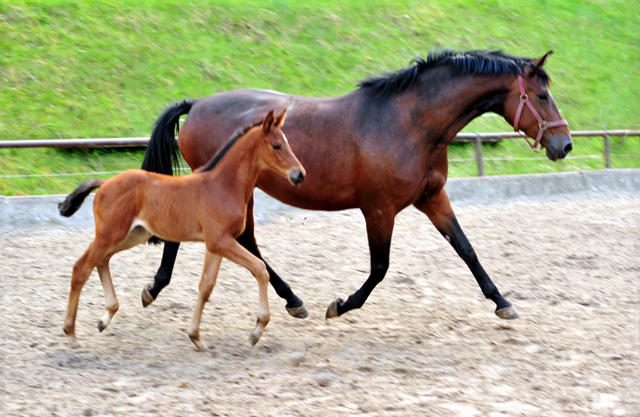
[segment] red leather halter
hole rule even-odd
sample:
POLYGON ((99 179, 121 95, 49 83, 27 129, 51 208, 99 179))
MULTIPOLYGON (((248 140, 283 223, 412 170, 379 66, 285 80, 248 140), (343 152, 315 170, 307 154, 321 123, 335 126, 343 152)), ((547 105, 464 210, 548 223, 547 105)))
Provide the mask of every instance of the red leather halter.
POLYGON ((518 126, 522 111, 525 105, 529 108, 537 120, 539 125, 539 131, 534 144, 531 144, 525 136, 525 139, 532 149, 536 152, 541 152, 542 147, 538 148, 543 134, 546 129, 561 126, 568 126, 568 122, 566 120, 562 119, 556 121, 548 122, 542 119, 542 118, 531 103, 526 93, 522 76, 518 73, 518 80, 521 94, 519 106, 515 117, 514 128, 515 132, 519 131, 518 126))

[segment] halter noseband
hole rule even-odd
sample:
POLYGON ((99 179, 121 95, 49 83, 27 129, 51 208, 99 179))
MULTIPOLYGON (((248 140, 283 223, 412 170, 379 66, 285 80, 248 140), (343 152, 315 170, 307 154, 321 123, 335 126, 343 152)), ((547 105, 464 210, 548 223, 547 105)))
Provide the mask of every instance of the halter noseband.
POLYGON ((522 75, 518 74, 518 79, 520 90, 520 102, 516 113, 514 125, 514 131, 518 132, 519 131, 518 127, 520 118, 525 104, 531 111, 534 116, 537 120, 539 125, 539 131, 534 144, 531 144, 525 136, 525 139, 531 148, 536 152, 541 152, 542 147, 538 148, 544 132, 547 128, 550 128, 562 126, 568 126, 568 122, 566 120, 562 119, 556 121, 548 122, 542 119, 542 118, 528 99, 528 95, 526 93, 523 80, 522 75))

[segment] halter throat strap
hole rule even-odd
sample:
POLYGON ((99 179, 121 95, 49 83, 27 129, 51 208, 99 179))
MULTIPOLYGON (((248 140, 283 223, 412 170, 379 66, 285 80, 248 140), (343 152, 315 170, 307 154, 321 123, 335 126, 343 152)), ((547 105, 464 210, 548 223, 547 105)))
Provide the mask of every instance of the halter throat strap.
POLYGON ((535 141, 532 145, 525 136, 525 139, 531 148, 536 152, 541 152, 542 147, 538 148, 544 132, 546 129, 561 126, 568 126, 568 122, 566 120, 562 119, 556 121, 548 122, 542 119, 542 118, 529 100, 525 90, 524 83, 522 75, 518 74, 518 81, 520 89, 520 102, 516 114, 514 124, 514 131, 519 131, 519 123, 525 104, 529 109, 537 120, 539 125, 539 130, 535 141))

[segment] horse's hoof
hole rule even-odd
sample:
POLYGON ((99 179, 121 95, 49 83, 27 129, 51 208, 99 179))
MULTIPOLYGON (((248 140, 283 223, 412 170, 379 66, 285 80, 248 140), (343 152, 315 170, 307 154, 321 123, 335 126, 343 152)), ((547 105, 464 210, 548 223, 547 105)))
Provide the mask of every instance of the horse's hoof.
POLYGON ((519 318, 519 314, 516 309, 513 305, 509 306, 495 311, 495 313, 499 318, 508 320, 515 319, 519 318))
POLYGON ((143 287, 142 294, 141 293, 142 304, 145 308, 149 305, 155 300, 151 294, 150 295, 149 289, 151 289, 152 285, 153 284, 148 284, 147 286, 143 287))
POLYGON ((302 306, 292 308, 286 307, 287 311, 291 316, 295 318, 304 319, 308 317, 309 315, 308 311, 304 305, 305 304, 301 305, 302 306))
POLYGON ((253 346, 259 341, 260 337, 253 334, 251 334, 249 339, 251 346, 253 346))
POLYGON ((99 326, 97 326, 100 333, 101 333, 106 329, 107 325, 104 324, 102 320, 99 320, 98 325, 99 326))
POLYGON ((325 317, 327 319, 333 318, 339 316, 338 311, 338 304, 342 304, 344 302, 342 298, 338 298, 330 304, 327 309, 325 317))

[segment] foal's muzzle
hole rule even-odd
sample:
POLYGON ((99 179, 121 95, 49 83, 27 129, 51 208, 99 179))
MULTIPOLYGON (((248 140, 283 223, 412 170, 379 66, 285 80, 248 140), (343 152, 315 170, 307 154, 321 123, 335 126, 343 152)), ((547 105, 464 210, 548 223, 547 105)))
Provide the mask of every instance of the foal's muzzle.
POLYGON ((289 176, 290 182, 294 185, 296 186, 303 181, 305 177, 305 173, 300 169, 298 168, 294 168, 294 169, 290 171, 289 176))

